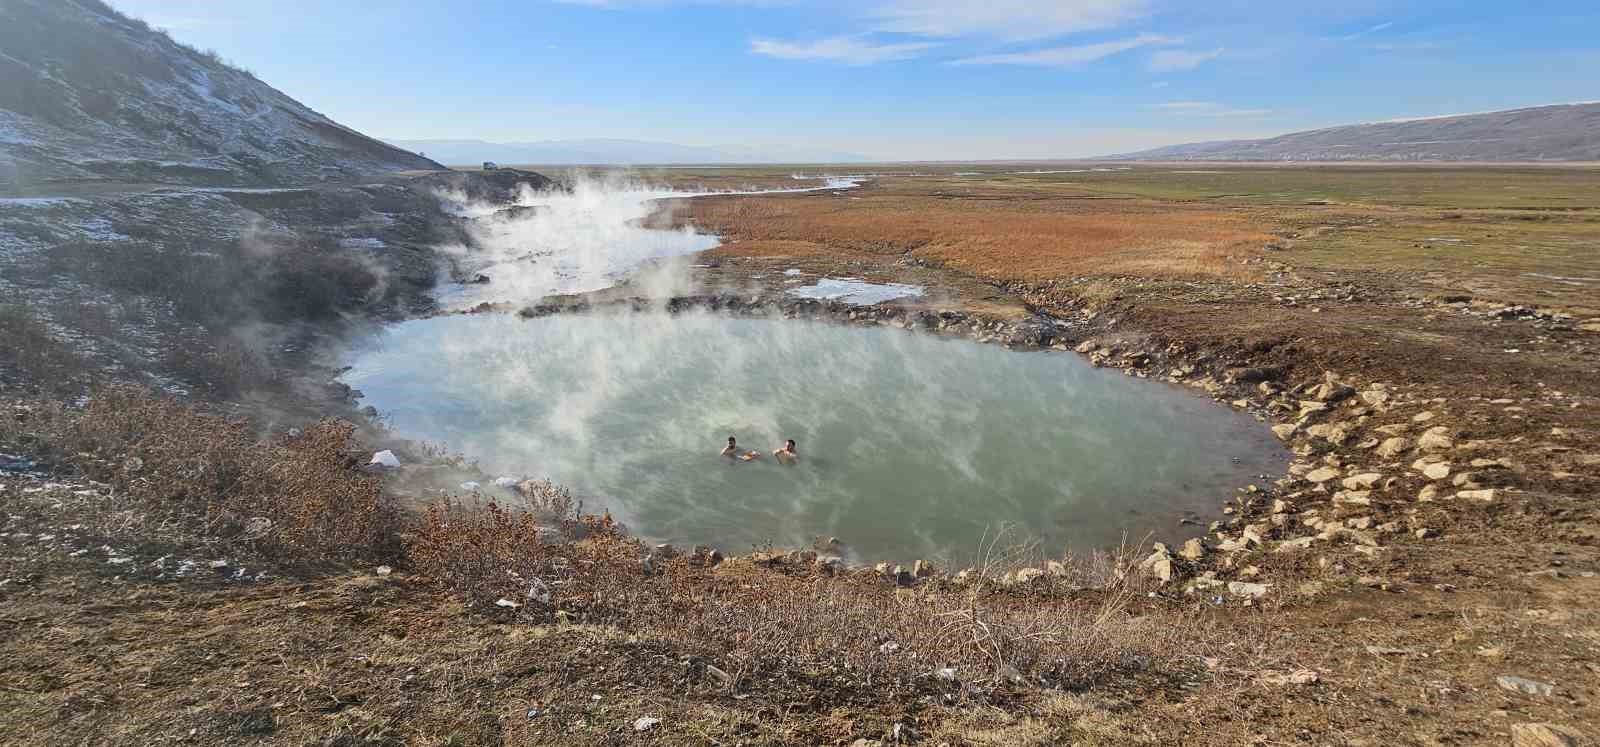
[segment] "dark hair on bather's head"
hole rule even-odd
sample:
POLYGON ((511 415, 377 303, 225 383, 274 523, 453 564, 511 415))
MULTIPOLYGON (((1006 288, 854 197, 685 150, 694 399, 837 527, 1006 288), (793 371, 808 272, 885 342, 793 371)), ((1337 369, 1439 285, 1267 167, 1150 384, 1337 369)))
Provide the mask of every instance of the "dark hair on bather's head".
POLYGON ((791 450, 795 449, 796 443, 794 439, 788 439, 786 442, 786 446, 791 450))
POLYGON ((727 440, 730 445, 735 443, 736 441, 735 437, 731 435, 730 435, 727 440))

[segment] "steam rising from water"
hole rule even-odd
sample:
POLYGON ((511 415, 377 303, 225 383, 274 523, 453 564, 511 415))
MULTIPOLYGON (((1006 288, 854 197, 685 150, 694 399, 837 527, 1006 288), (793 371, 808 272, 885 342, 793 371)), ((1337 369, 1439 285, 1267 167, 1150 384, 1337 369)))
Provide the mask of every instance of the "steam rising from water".
POLYGON ((1282 471, 1282 452, 1260 424, 1184 392, 1092 368, 1069 354, 1019 352, 899 330, 850 328, 814 322, 727 318, 709 315, 630 314, 521 320, 503 316, 457 316, 410 322, 389 329, 375 348, 355 354, 346 382, 361 389, 402 435, 444 443, 499 472, 556 479, 608 508, 649 539, 741 549, 764 542, 803 547, 818 535, 841 537, 865 559, 931 557, 968 550, 987 527, 1017 522, 1042 535, 1051 548, 1114 545, 1125 531, 1175 536, 1181 513, 1211 514, 1218 499, 1260 473, 1282 471), (716 455, 730 433, 745 447, 769 452, 787 438, 797 439, 804 462, 793 469, 772 463, 732 464, 716 455))
POLYGON ((490 278, 488 284, 441 283, 440 304, 449 309, 467 308, 485 301, 533 302, 546 295, 588 292, 609 287, 650 260, 687 255, 715 247, 720 239, 687 226, 675 229, 646 227, 645 220, 660 211, 672 209, 670 200, 712 195, 803 192, 854 188, 862 179, 849 177, 818 177, 819 186, 774 190, 710 192, 676 191, 647 185, 619 175, 600 177, 574 175, 570 191, 537 192, 525 188, 514 206, 467 201, 462 195, 445 193, 439 195, 454 213, 469 220, 468 229, 478 249, 445 246, 445 251, 455 257, 468 278, 480 273, 490 278))

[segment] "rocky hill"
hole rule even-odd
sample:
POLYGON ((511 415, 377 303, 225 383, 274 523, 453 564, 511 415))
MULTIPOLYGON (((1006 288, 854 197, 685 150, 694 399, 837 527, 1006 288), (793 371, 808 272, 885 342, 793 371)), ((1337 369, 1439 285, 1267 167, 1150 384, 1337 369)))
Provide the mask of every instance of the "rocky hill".
POLYGON ((1269 139, 1221 141, 1178 145, 1108 157, 1112 160, 1162 161, 1449 161, 1472 162, 1546 161, 1600 161, 1600 102, 1545 106, 1477 114, 1350 125, 1289 134, 1269 139))
POLYGON ((441 169, 439 164, 346 128, 210 53, 194 50, 96 0, 5 0, 0 3, 0 192, 34 189, 54 183, 85 180, 133 181, 199 185, 280 185, 344 179, 397 170, 441 169))

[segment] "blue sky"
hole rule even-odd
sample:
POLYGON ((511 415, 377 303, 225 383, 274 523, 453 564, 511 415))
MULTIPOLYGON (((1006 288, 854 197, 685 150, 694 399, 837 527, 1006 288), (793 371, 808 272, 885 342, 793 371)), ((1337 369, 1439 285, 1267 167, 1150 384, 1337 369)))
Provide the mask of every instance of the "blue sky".
POLYGON ((171 31, 177 39, 216 51, 321 112, 369 134, 392 139, 472 138, 503 142, 603 137, 670 141, 693 145, 792 144, 855 152, 884 160, 1083 157, 1186 141, 1267 135, 1330 125, 1600 99, 1600 3, 1480 0, 1399 3, 1351 0, 1307 4, 1253 0, 1062 0, 507 0, 351 3, 316 0, 111 0, 116 7, 171 31))

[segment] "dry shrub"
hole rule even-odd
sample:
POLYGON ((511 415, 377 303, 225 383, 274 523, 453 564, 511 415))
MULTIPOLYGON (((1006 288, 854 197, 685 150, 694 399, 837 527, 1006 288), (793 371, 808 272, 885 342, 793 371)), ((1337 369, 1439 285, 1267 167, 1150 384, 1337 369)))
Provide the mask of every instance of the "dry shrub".
POLYGON ((396 552, 400 512, 383 494, 379 478, 361 471, 353 425, 333 419, 319 422, 297 437, 263 441, 257 438, 251 425, 135 387, 119 386, 98 390, 81 412, 41 406, 26 428, 31 434, 30 451, 71 463, 167 521, 188 523, 205 535, 245 541, 263 551, 286 553, 305 559, 390 557, 396 552))
POLYGON ((405 550, 415 570, 475 604, 492 605, 502 598, 521 604, 522 614, 551 620, 564 599, 570 608, 576 600, 587 597, 586 582, 594 579, 597 565, 614 563, 620 558, 637 557, 642 545, 626 536, 609 517, 583 516, 580 506, 566 489, 548 482, 527 482, 517 487, 526 504, 510 508, 494 500, 448 498, 428 504, 415 529, 406 535, 405 550))
MULTIPOLYGON (((603 518, 581 517, 567 498, 561 515, 449 500, 430 505, 419 529, 408 537, 407 552, 417 570, 486 611, 536 622, 563 620, 611 626, 628 633, 666 641, 714 659, 735 679, 796 668, 855 682, 895 682, 916 688, 938 680, 930 672, 952 666, 963 683, 1025 681, 1053 686, 1086 687, 1111 676, 1145 670, 1170 660, 1180 628, 1153 617, 1135 619, 1129 609, 1144 596, 1137 575, 1108 570, 1104 559, 1057 567, 1057 573, 1020 587, 995 584, 1006 565, 1027 554, 989 547, 984 572, 989 580, 959 587, 932 580, 915 589, 899 589, 872 574, 834 578, 814 573, 809 565, 789 563, 772 570, 743 559, 708 568, 698 554, 672 558, 650 553, 603 518), (1105 582, 1090 592, 1075 585, 1091 577, 1105 582), (502 599, 518 605, 506 612, 502 599)), ((546 485, 532 495, 545 491, 564 497, 565 491, 546 485)))
POLYGON ((47 390, 69 388, 71 378, 85 372, 88 367, 68 346, 56 337, 28 306, 20 303, 0 304, 0 373, 0 384, 8 382, 28 382, 47 390))

